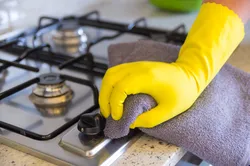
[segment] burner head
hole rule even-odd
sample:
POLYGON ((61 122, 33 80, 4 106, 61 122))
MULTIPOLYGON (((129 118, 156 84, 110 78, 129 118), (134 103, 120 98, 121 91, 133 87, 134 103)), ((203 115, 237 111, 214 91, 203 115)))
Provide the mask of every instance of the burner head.
POLYGON ((66 85, 65 80, 62 79, 59 74, 49 73, 51 74, 47 74, 40 76, 40 80, 39 82, 33 91, 33 92, 29 97, 32 102, 36 105, 40 112, 44 113, 43 114, 47 113, 49 115, 59 115, 63 113, 67 110, 66 107, 68 103, 72 100, 73 96, 73 92, 70 88, 70 87, 66 85))
POLYGON ((52 38, 53 44, 56 48, 55 47, 56 50, 61 52, 65 51, 71 53, 79 52, 83 52, 87 45, 88 39, 88 37, 83 27, 81 27, 75 23, 71 21, 67 21, 61 25, 58 29, 52 32, 52 38))
POLYGON ((75 29, 59 29, 53 32, 52 37, 55 43, 59 45, 64 45, 68 46, 73 45, 79 45, 83 43, 87 43, 88 39, 87 35, 85 33, 83 28, 81 27, 79 27, 75 29))
POLYGON ((47 98, 51 98, 64 96, 70 93, 71 91, 71 89, 65 84, 65 80, 61 79, 60 75, 59 74, 51 73, 49 74, 45 74, 41 76, 40 77, 40 81, 41 82, 37 83, 37 87, 33 90, 33 94, 34 94, 37 96, 47 98))

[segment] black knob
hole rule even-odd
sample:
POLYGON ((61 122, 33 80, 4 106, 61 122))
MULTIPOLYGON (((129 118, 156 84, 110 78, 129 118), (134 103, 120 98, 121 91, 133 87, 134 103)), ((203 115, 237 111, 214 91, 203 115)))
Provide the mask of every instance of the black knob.
POLYGON ((90 136, 97 135, 103 131, 104 130, 106 121, 104 117, 102 117, 99 113, 95 112, 90 112, 92 113, 88 113, 81 115, 80 119, 78 123, 78 129, 80 132, 90 136))

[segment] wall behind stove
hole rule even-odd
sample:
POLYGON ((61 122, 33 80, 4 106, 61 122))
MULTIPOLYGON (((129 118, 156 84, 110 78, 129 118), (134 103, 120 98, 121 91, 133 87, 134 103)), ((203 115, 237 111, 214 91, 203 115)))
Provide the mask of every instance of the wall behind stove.
POLYGON ((161 11, 149 4, 148 0, 34 0, 19 0, 20 3, 19 8, 24 13, 24 17, 18 21, 14 23, 15 27, 18 28, 28 27, 37 23, 37 19, 42 15, 54 16, 58 17, 62 17, 66 15, 81 15, 90 11, 95 10, 99 10, 103 18, 110 19, 116 21, 131 22, 136 19, 140 17, 145 17, 149 19, 149 24, 154 26, 168 28, 172 28, 180 23, 185 23, 189 28, 192 23, 196 14, 197 13, 183 14, 173 14, 161 11), (187 19, 181 19, 184 15, 187 19))

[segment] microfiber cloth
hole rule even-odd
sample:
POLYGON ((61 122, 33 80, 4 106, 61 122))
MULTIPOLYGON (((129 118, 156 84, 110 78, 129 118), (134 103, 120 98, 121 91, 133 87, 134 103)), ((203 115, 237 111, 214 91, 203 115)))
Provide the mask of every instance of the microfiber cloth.
MULTIPOLYGON (((226 63, 220 71, 199 97, 190 109, 183 113, 153 128, 138 128, 144 133, 167 142, 183 148, 215 166, 244 166, 250 164, 250 79, 250 75, 226 63)), ((168 62, 173 62, 177 59, 180 47, 174 45, 162 43, 154 41, 141 40, 136 42, 115 44, 110 46, 108 50, 109 56, 110 67, 123 63, 144 60, 168 62)), ((113 120, 111 117, 107 118, 106 125, 104 131, 105 136, 114 139, 126 136, 129 132, 129 126, 135 120, 137 116, 144 112, 149 110, 157 105, 156 101, 151 96, 144 94, 137 94, 135 95, 129 95, 125 101, 123 117, 117 121, 113 120)))

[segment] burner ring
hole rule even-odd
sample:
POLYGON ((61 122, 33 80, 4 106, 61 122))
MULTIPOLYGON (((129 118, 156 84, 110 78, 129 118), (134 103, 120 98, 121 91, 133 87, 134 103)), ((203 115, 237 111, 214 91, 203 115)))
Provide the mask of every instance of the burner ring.
POLYGON ((34 93, 37 97, 38 96, 45 98, 52 98, 60 96, 65 95, 71 91, 72 91, 70 87, 66 85, 66 83, 65 79, 63 79, 59 73, 46 73, 48 74, 44 74, 39 77, 39 81, 37 84, 37 85, 33 91, 33 95, 34 93))
POLYGON ((54 85, 63 83, 65 80, 63 80, 60 76, 60 74, 52 73, 48 73, 50 74, 44 74, 39 77, 40 80, 38 84, 41 85, 54 85))
POLYGON ((57 45, 58 46, 70 47, 71 46, 79 46, 87 43, 89 39, 88 40, 88 36, 85 32, 85 29, 82 27, 64 27, 64 26, 56 30, 52 31, 51 35, 53 43, 57 45))
POLYGON ((62 78, 60 74, 54 73, 47 73, 49 74, 44 74, 39 77, 39 81, 33 91, 29 96, 30 101, 32 102, 43 115, 54 116, 60 115, 67 111, 67 107, 69 103, 70 103, 73 97, 73 92, 71 88, 67 85, 65 80, 62 78))

